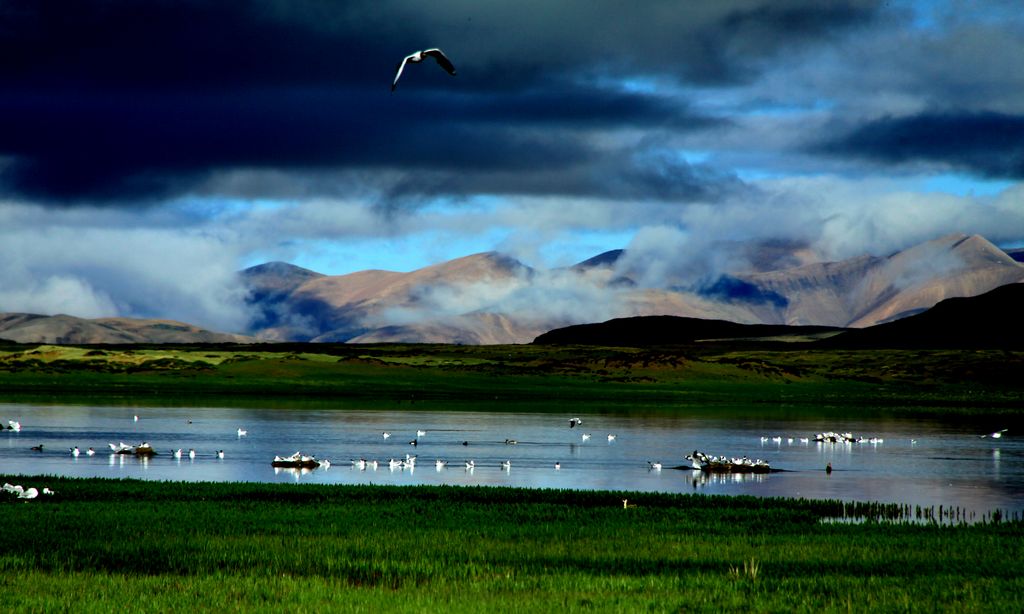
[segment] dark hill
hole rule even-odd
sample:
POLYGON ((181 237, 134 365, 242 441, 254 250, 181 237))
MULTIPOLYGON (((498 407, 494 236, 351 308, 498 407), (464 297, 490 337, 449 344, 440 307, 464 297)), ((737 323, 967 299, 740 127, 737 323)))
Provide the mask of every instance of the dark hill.
POLYGON ((643 347, 688 344, 698 340, 713 339, 741 339, 788 336, 807 336, 843 330, 836 327, 771 325, 759 324, 750 325, 721 320, 711 320, 672 316, 641 316, 637 317, 614 319, 602 323, 578 325, 552 330, 537 337, 533 343, 543 345, 595 345, 617 347, 643 347))
POLYGON ((841 348, 1024 348, 1024 321, 1022 317, 1024 302, 1024 283, 1006 285, 974 297, 952 298, 941 301, 925 312, 898 320, 862 329, 852 329, 831 338, 819 341, 816 345, 841 348))
POLYGON ((578 263, 571 268, 576 269, 588 269, 596 267, 608 267, 612 266, 625 254, 625 250, 621 249, 617 249, 604 252, 598 255, 578 263))

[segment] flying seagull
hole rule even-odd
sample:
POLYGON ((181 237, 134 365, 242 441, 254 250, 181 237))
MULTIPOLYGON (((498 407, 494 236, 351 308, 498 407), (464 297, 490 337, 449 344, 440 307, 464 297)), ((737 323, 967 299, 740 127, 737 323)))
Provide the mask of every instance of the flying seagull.
POLYGON ((391 89, 392 92, 396 89, 398 81, 407 63, 417 63, 421 62, 428 56, 433 57, 442 68, 452 76, 456 75, 455 67, 448 57, 439 48, 432 48, 426 50, 418 51, 407 56, 398 64, 391 89))

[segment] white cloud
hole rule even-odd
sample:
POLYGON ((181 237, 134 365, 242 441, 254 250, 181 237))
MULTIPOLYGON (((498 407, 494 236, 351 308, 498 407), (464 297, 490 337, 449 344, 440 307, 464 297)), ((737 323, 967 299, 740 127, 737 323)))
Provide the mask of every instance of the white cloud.
POLYGON ((5 275, 0 271, 4 278, 4 291, 0 297, 0 312, 40 313, 49 315, 68 314, 86 318, 106 317, 117 313, 118 309, 113 300, 104 292, 95 290, 85 279, 62 275, 52 275, 41 280, 23 280, 19 282, 5 275))
POLYGON ((241 289, 236 278, 238 249, 200 228, 183 229, 141 226, 141 220, 126 212, 96 211, 49 209, 9 204, 0 206, 0 240, 6 257, 0 265, 0 310, 48 314, 63 313, 83 317, 115 316, 172 318, 219 330, 241 330, 247 318, 241 289))

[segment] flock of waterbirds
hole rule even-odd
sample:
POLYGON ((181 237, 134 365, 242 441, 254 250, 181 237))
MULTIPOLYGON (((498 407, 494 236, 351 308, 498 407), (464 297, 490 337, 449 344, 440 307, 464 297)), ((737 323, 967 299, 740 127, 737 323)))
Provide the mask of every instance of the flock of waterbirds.
MULTIPOLYGON (((333 464, 330 460, 298 452, 285 456, 275 456, 271 464, 277 470, 283 469, 307 472, 313 469, 329 469, 333 464)), ((351 466, 359 470, 375 470, 385 466, 390 470, 416 470, 417 455, 405 454, 404 458, 390 458, 384 461, 362 457, 351 459, 351 466)), ((161 454, 147 440, 137 445, 121 442, 107 444, 111 458, 133 456, 146 461, 161 454)), ((169 451, 170 456, 177 460, 188 459, 192 461, 202 456, 193 448, 176 448, 169 451)), ((98 453, 92 446, 84 450, 76 445, 67 450, 74 459, 84 455, 91 457, 98 453)), ((414 438, 407 443, 417 447, 420 439, 428 435, 427 430, 417 429, 414 438)), ((476 460, 468 459, 460 463, 471 474, 478 466, 476 460)), ((434 461, 435 470, 439 472, 449 467, 449 461, 439 458, 434 461)), ((9 419, 7 429, 19 433, 23 431, 19 421, 9 419)), ((501 470, 508 472, 512 466, 511 458, 497 463, 501 470)), ((569 429, 575 428, 583 422, 581 418, 569 418, 569 429)), ((662 470, 662 463, 648 461, 648 468, 658 471, 662 470)), ((234 434, 240 439, 249 435, 246 429, 238 428, 234 434)), ((211 455, 219 460, 226 458, 222 448, 211 455)), ((505 438, 504 445, 519 445, 518 439, 505 438)), ((44 444, 38 444, 29 449, 34 452, 44 452, 44 444)), ((618 435, 610 433, 605 436, 609 444, 616 441, 618 435)), ((592 433, 581 433, 581 442, 590 441, 592 433)), ((391 431, 381 431, 381 437, 385 440, 391 439, 391 431)), ((552 466, 555 471, 561 470, 562 464, 557 460, 552 466)), ((133 422, 139 422, 139 415, 132 415, 133 422)), ((463 441, 462 446, 469 446, 469 441, 463 441)))
MULTIPOLYGON (((121 442, 108 444, 110 456, 133 456, 146 459, 158 455, 157 451, 148 441, 135 445, 121 442)), ((193 460, 200 456, 193 447, 186 451, 181 448, 169 450, 170 455, 176 459, 186 458, 193 460)), ((68 448, 68 452, 74 459, 84 455, 90 457, 94 456, 98 453, 94 447, 89 447, 84 450, 78 445, 68 448)), ((8 420, 7 430, 20 434, 23 430, 22 424, 16 420, 8 420)), ((28 448, 34 452, 44 452, 45 445, 41 443, 28 448)), ((212 456, 218 459, 225 459, 224 449, 213 451, 212 456)), ((240 428, 236 432, 236 436, 240 438, 247 436, 247 431, 240 428)), ((139 422, 139 415, 132 415, 133 422, 139 422)), ((188 420, 189 425, 193 422, 188 420)), ((0 425, 0 430, 4 429, 0 425)))
MULTIPOLYGON (((760 440, 762 444, 769 443, 781 444, 784 440, 787 444, 792 445, 797 440, 802 444, 807 444, 813 441, 816 443, 842 443, 849 444, 858 443, 883 444, 885 439, 878 437, 867 437, 857 436, 849 432, 840 433, 835 431, 820 432, 812 437, 800 437, 796 438, 792 437, 772 436, 761 436, 760 440)), ((911 439, 911 444, 916 444, 916 439, 911 439)))
MULTIPOLYGON (((697 450, 683 458, 690 462, 676 468, 700 471, 759 472, 771 470, 768 460, 722 455, 708 455, 697 450)), ((796 440, 803 444, 860 444, 867 443, 876 445, 884 443, 883 438, 856 436, 849 432, 825 431, 806 437, 760 436, 762 446, 769 442, 780 445, 785 442, 791 446, 796 440)), ((304 473, 317 469, 329 469, 333 463, 329 460, 297 452, 287 456, 275 456, 271 464, 277 472, 282 469, 304 473)), ((418 456, 406 453, 403 457, 391 457, 386 461, 364 457, 350 459, 351 467, 361 471, 374 471, 385 467, 391 471, 415 471, 418 456)), ((132 456, 147 460, 159 454, 149 442, 133 445, 122 442, 108 443, 110 458, 132 456)), ((202 456, 222 460, 226 457, 223 449, 201 455, 194 449, 175 448, 169 451, 170 456, 179 461, 186 458, 193 461, 202 456)), ((39 491, 33 488, 27 489, 7 484, 3 490, 24 500, 38 497, 39 491)), ((92 457, 98 452, 92 447, 83 450, 78 446, 69 448, 70 455, 76 458, 83 454, 92 457)), ((474 459, 465 459, 453 465, 463 467, 470 474, 479 466, 474 459)), ((427 430, 417 429, 408 445, 419 446, 420 439, 428 436, 427 430)), ((19 420, 8 420, 6 430, 21 434, 23 427, 19 420)), ((433 464, 436 471, 440 472, 452 465, 447 459, 435 458, 433 464)), ((1000 439, 1009 429, 1004 428, 990 433, 979 435, 980 438, 1000 439)), ((662 471, 662 462, 648 460, 647 465, 650 471, 662 471)), ((510 458, 497 463, 502 471, 509 472, 513 466, 510 458)), ((580 417, 568 418, 569 430, 584 424, 580 417)), ((239 428, 233 433, 240 439, 248 435, 247 429, 239 428)), ((580 432, 580 442, 588 442, 592 437, 592 433, 580 432)), ((518 439, 505 438, 504 445, 519 445, 518 439)), ((40 453, 44 451, 44 444, 31 446, 31 451, 40 453)), ((382 440, 390 440, 392 431, 381 431, 382 440)), ((609 444, 617 440, 616 434, 610 433, 605 436, 609 444)), ((562 462, 553 462, 553 469, 557 471, 562 469, 562 462)), ((139 416, 133 414, 132 421, 139 422, 139 416)), ((54 494, 44 487, 43 494, 54 494)), ((831 463, 825 469, 831 474, 831 463)), ((469 446, 469 441, 463 441, 462 446, 469 446)), ((910 439, 911 445, 916 445, 916 440, 910 439)))
MULTIPOLYGON (((332 466, 331 461, 298 451, 288 456, 275 456, 272 464, 276 469, 306 472, 319 468, 326 469, 332 466)), ((363 457, 350 459, 351 466, 361 471, 376 470, 386 467, 390 471, 407 470, 411 472, 416 470, 418 456, 408 453, 402 458, 392 457, 385 461, 363 457)), ((468 473, 473 473, 478 466, 475 459, 466 459, 457 464, 462 466, 468 473)), ((452 464, 446 459, 436 458, 433 463, 436 471, 441 472, 452 464)), ((418 446, 420 438, 428 436, 427 430, 417 429, 413 439, 408 442, 410 446, 418 446)), ((498 462, 501 471, 510 472, 512 467, 511 458, 498 462)), ((649 469, 661 471, 662 463, 648 461, 649 469)), ((570 429, 582 423, 581 418, 570 418, 569 423, 570 429)), ((519 445, 519 440, 507 438, 502 442, 506 445, 519 445)), ((390 431, 381 431, 382 440, 388 440, 394 434, 390 431)), ((617 434, 610 433, 606 435, 608 443, 616 442, 617 434)), ((593 436, 589 433, 581 433, 581 441, 586 442, 593 436)), ((560 461, 555 461, 551 467, 556 471, 560 471, 562 466, 560 461)), ((470 441, 463 441, 462 445, 468 447, 470 441)))
POLYGON ((29 500, 37 498, 40 494, 40 491, 43 495, 50 496, 56 494, 56 492, 44 486, 41 491, 34 487, 30 487, 26 488, 21 485, 16 485, 9 483, 5 483, 2 488, 2 492, 7 496, 12 496, 18 499, 29 500))

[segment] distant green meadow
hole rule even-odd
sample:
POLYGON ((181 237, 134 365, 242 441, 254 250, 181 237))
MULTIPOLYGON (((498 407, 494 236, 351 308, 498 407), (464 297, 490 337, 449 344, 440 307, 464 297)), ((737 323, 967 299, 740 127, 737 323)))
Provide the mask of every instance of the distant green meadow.
POLYGON ((760 411, 842 413, 852 406, 871 407, 888 413, 1020 416, 1024 387, 1024 352, 990 350, 810 350, 803 346, 777 344, 771 349, 716 344, 654 349, 582 347, 512 346, 287 344, 188 346, 21 346, 0 344, 0 402, 117 403, 164 405, 238 404, 283 407, 317 404, 338 407, 442 402, 456 409, 562 411, 570 401, 576 411, 638 411, 715 410, 722 407, 755 407, 760 411))
POLYGON ((839 502, 638 493, 585 492, 473 487, 409 487, 180 483, 0 476, 0 480, 53 488, 57 494, 25 502, 0 494, 0 589, 5 611, 180 611, 188 609, 246 611, 461 611, 766 611, 1007 612, 1024 610, 1024 576, 1017 567, 1024 558, 1024 527, 1018 520, 947 526, 925 522, 827 522, 834 518, 884 515, 891 506, 839 502))

